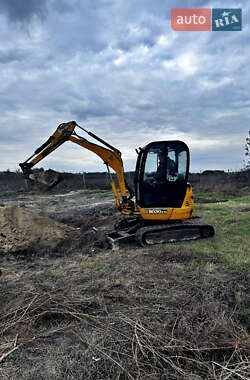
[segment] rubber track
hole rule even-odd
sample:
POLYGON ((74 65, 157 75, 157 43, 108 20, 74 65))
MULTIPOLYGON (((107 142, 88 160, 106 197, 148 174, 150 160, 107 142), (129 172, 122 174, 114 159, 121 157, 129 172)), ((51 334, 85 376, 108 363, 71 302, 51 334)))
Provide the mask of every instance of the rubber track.
POLYGON ((169 239, 159 242, 161 243, 176 242, 181 241, 192 240, 202 238, 210 237, 214 236, 214 229, 211 225, 205 224, 191 224, 193 223, 187 224, 173 224, 169 225, 163 224, 155 226, 150 226, 139 228, 135 235, 136 241, 142 246, 150 245, 160 243, 155 241, 151 238, 149 239, 153 242, 148 243, 146 240, 146 234, 149 233, 164 231, 173 231, 174 234, 178 231, 185 231, 197 228, 200 232, 200 236, 195 235, 195 236, 186 237, 182 238, 177 238, 179 239, 169 237, 169 239))

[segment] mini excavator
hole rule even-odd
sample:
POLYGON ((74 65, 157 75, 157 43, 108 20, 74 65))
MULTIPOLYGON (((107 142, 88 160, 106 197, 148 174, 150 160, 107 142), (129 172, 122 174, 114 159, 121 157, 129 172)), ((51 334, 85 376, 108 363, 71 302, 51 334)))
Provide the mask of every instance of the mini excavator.
POLYGON ((122 216, 115 224, 114 230, 107 234, 107 239, 112 246, 118 246, 124 242, 136 240, 141 246, 211 237, 214 235, 214 227, 208 224, 196 223, 197 219, 193 216, 194 204, 192 189, 188 181, 190 156, 188 147, 184 142, 176 140, 172 141, 157 141, 151 142, 144 147, 136 150, 138 155, 134 179, 134 190, 126 183, 121 152, 117 149, 96 135, 80 126, 75 121, 59 124, 53 135, 43 144, 24 162, 19 164, 26 179, 29 179, 32 174, 32 167, 51 153, 66 141, 70 141, 97 154, 103 161, 106 166, 110 179, 110 184, 114 194, 116 205, 122 216), (93 143, 76 133, 76 128, 78 128, 103 145, 93 143), (114 170, 117 176, 118 188, 110 173, 110 167, 114 170))

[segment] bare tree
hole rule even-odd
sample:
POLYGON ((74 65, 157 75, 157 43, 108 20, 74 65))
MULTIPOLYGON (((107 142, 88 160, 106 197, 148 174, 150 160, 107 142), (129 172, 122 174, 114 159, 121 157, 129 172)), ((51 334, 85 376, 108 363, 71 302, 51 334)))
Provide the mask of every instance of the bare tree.
POLYGON ((246 139, 245 149, 246 161, 246 168, 249 169, 250 169, 250 132, 249 130, 249 134, 247 138, 246 139))

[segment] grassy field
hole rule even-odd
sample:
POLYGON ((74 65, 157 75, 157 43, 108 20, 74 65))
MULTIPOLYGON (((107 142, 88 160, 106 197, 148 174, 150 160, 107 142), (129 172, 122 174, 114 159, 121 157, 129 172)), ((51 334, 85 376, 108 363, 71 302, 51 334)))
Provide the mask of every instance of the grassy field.
POLYGON ((216 234, 214 238, 207 241, 203 240, 193 242, 189 245, 193 252, 215 253, 219 253, 221 258, 222 264, 219 268, 222 269, 226 267, 229 269, 244 268, 250 269, 250 196, 235 198, 230 197, 227 202, 209 203, 196 205, 196 213, 201 216, 207 221, 214 225, 216 232, 216 234))
MULTIPOLYGON (((250 196, 230 198, 227 202, 207 203, 197 203, 196 213, 215 227, 216 235, 211 239, 143 248, 131 244, 117 251, 100 248, 94 244, 80 248, 48 253, 42 256, 8 257, 3 262, 3 275, 1 280, 2 294, 0 304, 1 310, 0 379, 37 379, 169 379, 214 379, 249 379, 250 365, 250 196)), ((195 194, 199 197, 214 198, 215 194, 195 194)))

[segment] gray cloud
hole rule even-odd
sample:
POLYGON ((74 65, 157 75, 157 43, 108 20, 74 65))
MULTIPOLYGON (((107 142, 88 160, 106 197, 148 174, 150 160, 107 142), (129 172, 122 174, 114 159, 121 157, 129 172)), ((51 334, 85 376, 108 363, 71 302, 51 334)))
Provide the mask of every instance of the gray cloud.
POLYGON ((41 18, 45 18, 47 11, 46 4, 47 0, 27 0, 23 1, 15 0, 7 1, 9 0, 0 0, 0 8, 8 17, 11 21, 18 22, 23 22, 28 21, 35 15, 41 18))
POLYGON ((0 64, 6 64, 15 61, 23 61, 21 60, 27 59, 27 53, 24 51, 20 49, 11 49, 7 50, 1 49, 0 52, 0 64))
MULTIPOLYGON (((192 151, 192 167, 196 170, 211 168, 240 168, 244 157, 244 139, 248 132, 250 115, 249 86, 250 76, 248 68, 250 55, 248 48, 250 35, 249 26, 245 25, 242 32, 173 32, 170 26, 170 8, 184 6, 182 1, 170 1, 167 5, 160 0, 152 1, 132 0, 100 1, 27 1, 21 10, 16 1, 3 2, 0 29, 0 41, 2 47, 0 51, 0 119, 5 128, 0 130, 1 148, 0 153, 1 169, 5 169, 9 159, 8 167, 13 168, 33 152, 55 129, 59 123, 69 120, 76 120, 124 152, 125 168, 132 170, 136 157, 133 149, 156 139, 182 139, 188 142, 192 151), (43 22, 30 22, 29 33, 19 28, 13 28, 5 17, 12 21, 23 22, 31 21, 34 16, 42 18, 43 22), (10 151, 10 146, 16 152, 15 159, 10 151)), ((95 170, 98 166, 99 159, 69 143, 41 164, 63 169, 82 170, 82 156, 86 165, 85 170, 95 170)), ((204 7, 204 3, 200 1, 189 1, 185 7, 204 7)), ((209 2, 208 7, 224 7, 223 2, 209 2)), ((245 0, 236 6, 247 7, 245 0)), ((235 7, 234 3, 229 1, 226 7, 235 7)))

